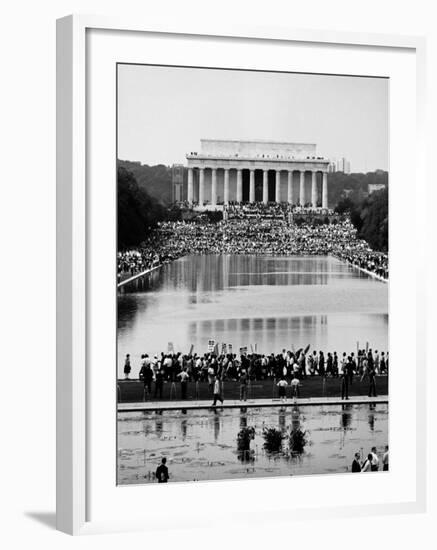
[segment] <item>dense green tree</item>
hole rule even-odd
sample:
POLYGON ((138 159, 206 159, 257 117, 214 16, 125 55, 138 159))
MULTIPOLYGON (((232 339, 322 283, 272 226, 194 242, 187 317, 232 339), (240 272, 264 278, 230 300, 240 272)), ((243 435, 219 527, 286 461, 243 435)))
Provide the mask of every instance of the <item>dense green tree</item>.
POLYGON ((127 247, 136 246, 144 239, 148 231, 159 221, 167 217, 165 208, 154 198, 149 195, 145 190, 140 188, 133 174, 124 168, 119 166, 117 174, 117 193, 118 215, 118 248, 122 249, 127 247))
POLYGON ((362 200, 353 200, 349 197, 341 198, 335 209, 339 213, 349 212, 351 221, 358 232, 358 236, 366 240, 373 249, 388 252, 388 187, 383 189, 372 193, 362 200))
POLYGON ((354 203, 358 203, 364 200, 368 193, 368 188, 369 184, 379 184, 388 185, 388 172, 381 170, 374 171, 376 172, 346 174, 342 172, 333 172, 328 175, 328 192, 329 206, 332 207, 339 204, 343 199, 347 198, 351 199, 354 203))
POLYGON ((139 162, 135 162, 119 160, 117 165, 124 168, 133 174, 140 188, 145 190, 149 196, 154 197, 160 204, 167 206, 171 204, 172 200, 172 178, 171 167, 166 166, 161 164, 152 166, 144 165, 139 162))
POLYGON ((360 236, 366 240, 375 250, 388 251, 388 188, 384 189, 373 193, 362 203, 360 216, 362 221, 362 225, 359 231, 360 236))

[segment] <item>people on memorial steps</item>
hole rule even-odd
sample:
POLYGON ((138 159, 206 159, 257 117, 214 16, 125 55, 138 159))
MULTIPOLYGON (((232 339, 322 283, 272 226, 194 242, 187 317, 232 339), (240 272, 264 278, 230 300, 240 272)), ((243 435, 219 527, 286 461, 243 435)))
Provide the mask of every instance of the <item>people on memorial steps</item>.
MULTIPOLYGON (((140 273, 160 264, 174 260, 185 255, 226 254, 295 255, 332 255, 348 263, 378 275, 384 279, 388 279, 388 256, 384 253, 373 251, 365 241, 357 237, 357 231, 347 217, 334 216, 330 223, 325 223, 319 217, 292 221, 296 211, 287 210, 286 206, 281 204, 269 205, 256 204, 241 207, 229 206, 226 219, 216 223, 211 223, 203 217, 193 221, 172 221, 160 222, 154 230, 150 231, 146 239, 138 249, 118 252, 118 280, 140 273)), ((304 209, 307 216, 312 214, 310 210, 304 209)))
POLYGON ((151 357, 147 354, 142 354, 138 378, 143 381, 149 395, 151 395, 151 382, 155 381, 154 397, 162 396, 163 382, 177 382, 181 383, 182 397, 186 398, 187 381, 207 382, 212 396, 217 378, 221 381, 230 380, 239 382, 241 400, 245 400, 247 395, 247 382, 259 380, 272 380, 278 382, 278 388, 290 385, 294 395, 299 396, 299 382, 309 377, 327 377, 338 378, 342 383, 342 395, 346 400, 355 374, 362 382, 367 378, 369 383, 369 397, 376 396, 375 376, 388 374, 389 362, 388 353, 362 349, 357 352, 343 353, 339 362, 337 352, 328 352, 326 362, 324 351, 309 352, 306 348, 293 351, 283 349, 281 353, 267 355, 259 353, 219 353, 210 352, 202 354, 164 353, 151 357), (285 383, 279 383, 283 379, 285 383))

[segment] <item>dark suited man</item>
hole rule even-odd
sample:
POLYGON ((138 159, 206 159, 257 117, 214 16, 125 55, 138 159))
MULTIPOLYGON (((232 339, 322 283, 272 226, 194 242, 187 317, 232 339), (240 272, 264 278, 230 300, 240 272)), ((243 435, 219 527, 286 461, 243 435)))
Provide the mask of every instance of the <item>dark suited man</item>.
POLYGON ((348 356, 348 359, 346 364, 346 368, 348 380, 349 385, 352 386, 353 381, 354 369, 354 364, 351 356, 348 356))
POLYGON ((369 388, 368 397, 377 396, 376 391, 375 372, 374 367, 369 365, 368 369, 369 383, 369 388))
POLYGON ((158 480, 158 483, 167 483, 169 478, 169 475, 168 468, 166 465, 166 458, 164 457, 161 462, 156 471, 155 475, 158 480))
POLYGON ((341 397, 342 401, 343 399, 348 400, 349 398, 348 392, 349 386, 349 376, 348 372, 347 363, 342 367, 341 376, 341 391, 342 395, 341 397))
POLYGON ((140 379, 142 379, 144 383, 144 387, 147 392, 148 395, 151 395, 152 391, 153 372, 150 365, 146 365, 141 367, 140 375, 140 379))
POLYGON ((157 398, 159 393, 159 398, 162 399, 163 390, 164 376, 164 372, 161 368, 156 373, 155 383, 155 387, 154 398, 157 398))
POLYGON ((352 470, 351 468, 352 473, 356 473, 361 472, 361 465, 359 461, 360 461, 360 453, 358 452, 356 452, 354 456, 354 459, 352 465, 352 470))

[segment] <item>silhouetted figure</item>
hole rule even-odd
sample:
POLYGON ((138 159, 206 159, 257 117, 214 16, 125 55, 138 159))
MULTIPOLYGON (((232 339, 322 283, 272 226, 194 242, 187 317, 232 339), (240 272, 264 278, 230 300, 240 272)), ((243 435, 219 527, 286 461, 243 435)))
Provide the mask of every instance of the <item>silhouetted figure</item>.
POLYGON ((167 483, 169 478, 168 468, 166 465, 166 457, 162 458, 161 464, 157 469, 155 475, 158 480, 158 483, 167 483))

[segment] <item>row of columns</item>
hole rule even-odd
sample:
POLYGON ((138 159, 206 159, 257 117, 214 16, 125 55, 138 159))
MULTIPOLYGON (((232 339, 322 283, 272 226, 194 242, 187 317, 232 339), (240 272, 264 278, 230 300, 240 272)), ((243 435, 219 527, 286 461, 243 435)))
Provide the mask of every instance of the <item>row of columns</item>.
MULTIPOLYGON (((211 168, 211 205, 217 205, 217 169, 211 168)), ((317 207, 317 171, 312 171, 311 190, 311 203, 313 207, 317 207)), ((188 202, 192 205, 194 198, 193 168, 188 167, 188 202)), ((199 205, 204 206, 204 172, 205 168, 198 168, 199 174, 199 205)), ((323 176, 322 185, 322 208, 328 208, 327 173, 322 171, 323 176)), ((300 206, 304 206, 305 188, 305 171, 300 171, 299 202, 300 206)), ((242 202, 243 190, 242 169, 237 169, 237 202, 242 202)), ((250 170, 249 191, 249 202, 255 202, 255 170, 250 170)), ((293 194, 292 177, 293 171, 288 171, 287 188, 287 202, 293 205, 293 194)), ((224 169, 224 203, 229 204, 229 169, 224 169)), ((263 203, 268 204, 268 170, 263 170, 263 203)), ((279 202, 281 181, 280 176, 281 171, 277 170, 275 182, 275 194, 276 202, 279 202)))

